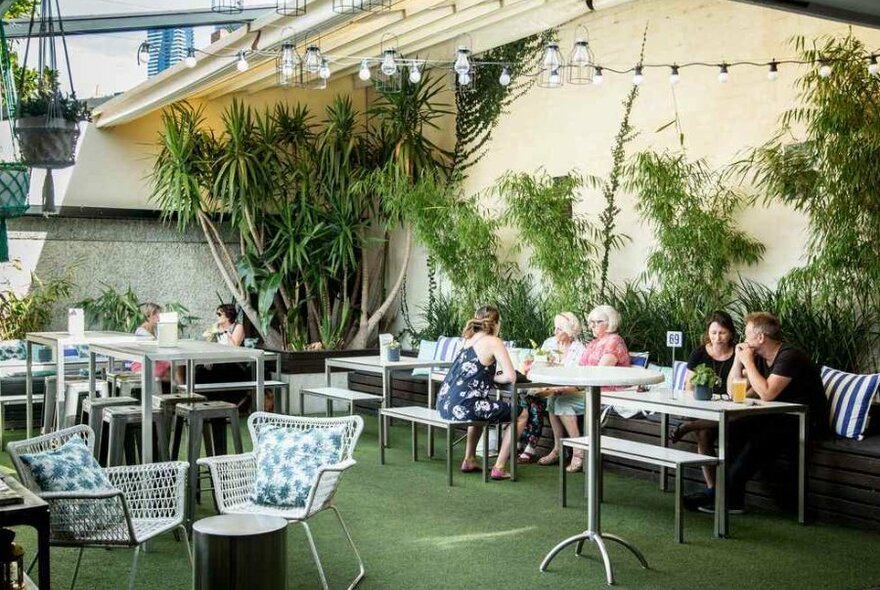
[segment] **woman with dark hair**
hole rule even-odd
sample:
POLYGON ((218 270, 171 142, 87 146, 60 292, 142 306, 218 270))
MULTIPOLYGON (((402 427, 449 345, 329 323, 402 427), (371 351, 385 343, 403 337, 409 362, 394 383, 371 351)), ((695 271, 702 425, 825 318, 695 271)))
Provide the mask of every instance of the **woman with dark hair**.
MULTIPOLYGON (((245 337, 245 331, 243 325, 237 322, 237 307, 233 304, 220 304, 216 310, 217 320, 215 326, 205 334, 221 344, 237 347, 242 345, 245 337)), ((195 377, 195 383, 231 383, 251 380, 250 367, 245 363, 218 363, 196 366, 195 377)), ((236 392, 219 392, 212 394, 214 398, 241 404, 242 397, 236 392)))
MULTIPOLYGON (((720 380, 713 390, 713 395, 725 395, 727 379, 734 362, 735 351, 734 347, 737 340, 737 333, 731 316, 723 311, 715 311, 708 319, 704 343, 692 352, 687 364, 687 372, 685 382, 685 390, 693 390, 691 382, 695 368, 702 364, 711 367, 720 380)), ((714 455, 718 432, 717 423, 706 420, 689 420, 678 426, 671 435, 671 439, 674 443, 693 431, 696 440, 698 452, 702 454, 714 455)), ((707 490, 689 495, 685 498, 685 506, 696 506, 714 496, 715 472, 713 466, 705 466, 702 468, 707 490)))
MULTIPOLYGON (((467 322, 462 334, 464 343, 443 381, 437 397, 436 408, 444 419, 462 421, 481 421, 498 423, 510 419, 511 407, 509 402, 494 399, 491 395, 495 383, 511 383, 516 381, 516 372, 508 352, 498 334, 500 330, 500 317, 497 307, 484 306, 467 322), (496 369, 500 364, 501 374, 496 376, 496 369)), ((465 456, 460 470, 466 473, 480 470, 476 458, 476 448, 482 427, 468 427, 465 456)), ((501 448, 491 474, 492 479, 507 479, 511 476, 504 468, 510 449, 510 437, 504 436, 501 448)))

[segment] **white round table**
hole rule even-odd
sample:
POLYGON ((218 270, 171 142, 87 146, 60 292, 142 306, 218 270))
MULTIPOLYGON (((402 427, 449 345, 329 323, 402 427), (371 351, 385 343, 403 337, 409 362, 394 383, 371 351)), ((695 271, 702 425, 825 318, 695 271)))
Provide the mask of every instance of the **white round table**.
POLYGON ((647 568, 647 563, 641 552, 631 544, 618 536, 602 532, 600 520, 599 470, 601 465, 600 432, 600 406, 601 388, 607 386, 631 386, 656 384, 664 382, 663 374, 641 368, 585 366, 569 367, 535 365, 528 376, 533 381, 554 385, 586 387, 586 423, 588 428, 589 450, 586 473, 588 488, 588 525, 585 531, 561 541, 545 557, 540 566, 540 571, 544 572, 552 559, 566 546, 577 542, 576 554, 580 556, 584 541, 595 543, 604 562, 607 583, 611 586, 614 582, 612 565, 604 541, 609 540, 617 542, 630 550, 639 560, 642 566, 647 568))

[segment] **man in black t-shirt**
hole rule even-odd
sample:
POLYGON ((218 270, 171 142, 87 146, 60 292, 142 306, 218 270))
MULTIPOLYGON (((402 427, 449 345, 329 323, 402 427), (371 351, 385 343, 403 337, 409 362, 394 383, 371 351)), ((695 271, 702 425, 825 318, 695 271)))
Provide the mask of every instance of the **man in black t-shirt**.
MULTIPOLYGON (((734 379, 746 377, 751 393, 764 401, 777 401, 803 404, 809 407, 810 435, 822 436, 828 429, 828 408, 819 370, 805 353, 781 342, 781 328, 778 319, 769 313, 758 312, 746 315, 744 343, 737 344, 734 363, 728 377, 728 388, 734 379)), ((769 415, 737 420, 731 424, 730 451, 727 460, 727 487, 730 512, 742 511, 746 483, 762 465, 774 457, 783 446, 796 439, 796 423, 787 416, 769 415)))

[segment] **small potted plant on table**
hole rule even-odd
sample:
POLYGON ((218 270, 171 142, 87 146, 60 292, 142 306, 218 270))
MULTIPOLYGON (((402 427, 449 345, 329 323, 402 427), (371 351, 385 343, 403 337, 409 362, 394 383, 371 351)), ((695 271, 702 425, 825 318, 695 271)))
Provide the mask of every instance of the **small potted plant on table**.
POLYGON ((713 388, 720 383, 720 379, 712 368, 705 364, 700 364, 694 369, 694 373, 691 379, 691 383, 694 387, 694 397, 696 400, 705 401, 711 400, 713 388))

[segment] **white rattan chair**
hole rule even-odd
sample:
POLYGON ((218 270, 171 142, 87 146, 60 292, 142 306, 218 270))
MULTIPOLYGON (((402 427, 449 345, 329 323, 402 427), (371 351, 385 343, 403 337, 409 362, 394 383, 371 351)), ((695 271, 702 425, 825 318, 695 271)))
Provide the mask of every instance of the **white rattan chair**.
POLYGON ((338 463, 323 466, 318 469, 304 508, 287 508, 256 504, 251 497, 256 475, 257 465, 255 452, 198 459, 198 464, 209 466, 218 510, 224 514, 258 514, 282 517, 293 523, 301 523, 305 530, 312 556, 318 569, 323 590, 328 590, 328 584, 307 519, 326 509, 333 511, 358 562, 359 572, 347 588, 352 589, 362 580, 365 574, 364 564, 348 529, 336 507, 331 503, 343 472, 357 463, 352 457, 355 446, 363 428, 363 419, 359 416, 350 416, 330 418, 313 418, 256 412, 249 417, 248 423, 251 439, 255 445, 262 428, 275 427, 304 430, 345 426, 341 458, 338 463))
POLYGON ((183 462, 168 462, 108 468, 104 472, 114 489, 100 492, 42 492, 33 477, 30 470, 21 460, 21 455, 41 452, 57 448, 73 437, 81 437, 92 452, 94 443, 94 432, 85 424, 22 441, 8 443, 7 449, 22 483, 48 503, 50 511, 50 545, 80 548, 70 588, 74 589, 84 548, 135 547, 128 583, 129 590, 134 588, 139 553, 145 542, 165 532, 180 530, 192 564, 192 555, 184 522, 185 492, 188 464, 183 462))

